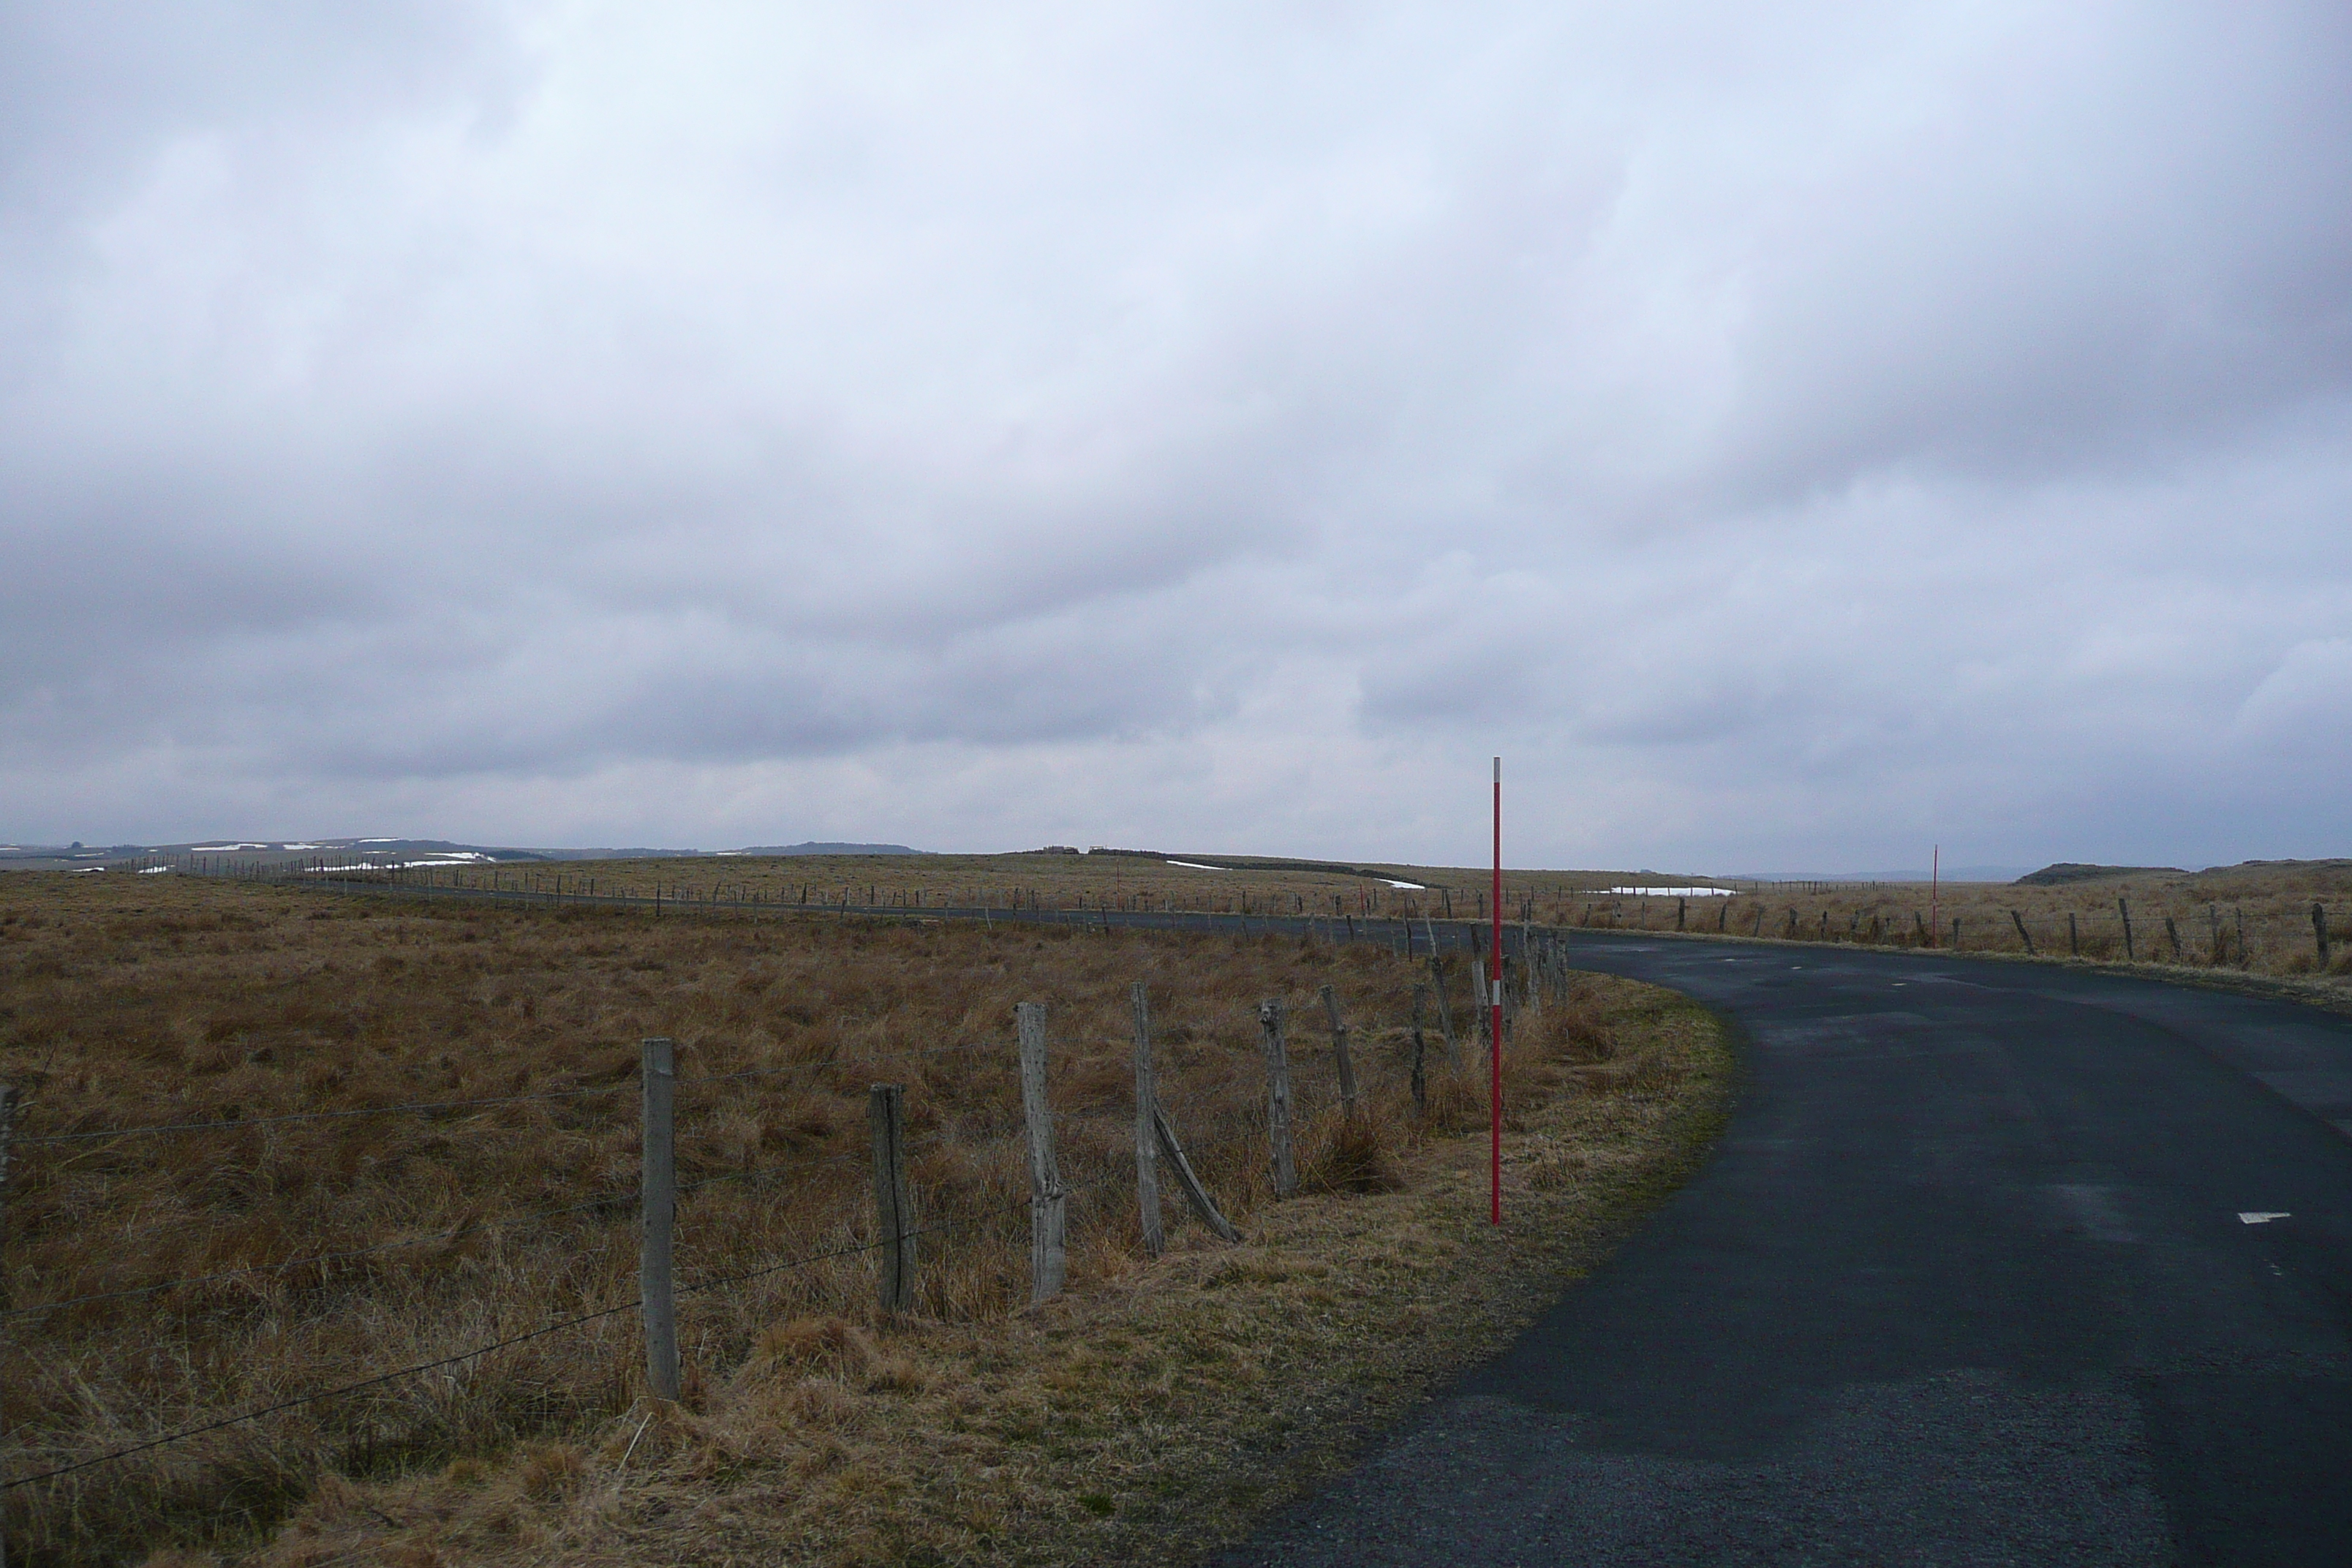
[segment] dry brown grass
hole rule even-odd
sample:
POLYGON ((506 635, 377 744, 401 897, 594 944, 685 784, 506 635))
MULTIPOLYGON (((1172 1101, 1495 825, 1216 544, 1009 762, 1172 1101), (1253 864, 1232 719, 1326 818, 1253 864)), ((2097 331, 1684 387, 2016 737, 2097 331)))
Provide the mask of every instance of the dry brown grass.
MULTIPOLYGON (((270 1560, 678 1560, 704 1548, 658 1522, 707 1510, 845 1561, 994 1556, 1121 1513, 1051 1481, 1073 1427, 1166 1426, 1150 1400, 1072 1405, 1098 1366, 1150 1363, 1171 1401, 1249 1402, 1249 1354, 1148 1321, 1175 1300, 1238 1300, 1220 1271, 1269 1248, 1322 1247, 1312 1228, 1444 1192, 1440 1132, 1468 1119, 1475 1091, 1439 1073, 1433 1117, 1414 1119, 1402 1091, 1401 1018, 1412 973, 1380 946, 920 924, 667 921, 601 911, 349 900, 214 882, 19 877, 0 881, 0 1069, 27 1093, 26 1138, 135 1124, 243 1120, 236 1131, 23 1145, 11 1177, 5 1280, 19 1307, 201 1275, 225 1278, 16 1318, 4 1393, 18 1475, 634 1299, 635 1040, 676 1036, 684 1078, 758 1077, 681 1086, 680 1175, 680 1273, 708 1279, 864 1239, 865 1086, 902 1080, 918 1151, 913 1174, 926 1224, 922 1309, 913 1323, 872 1322, 870 1260, 856 1253, 685 1299, 688 1399, 675 1410, 641 1403, 633 1312, 10 1492, 7 1539, 22 1562, 126 1562, 163 1542, 241 1553, 294 1516, 270 1560), (1257 1239, 1236 1253, 1181 1229, 1170 1259, 1144 1258, 1120 1161, 1129 1143, 1125 987, 1146 978, 1160 1025, 1162 1091, 1209 1184, 1257 1239), (1063 1170, 1075 1185, 1070 1300, 1028 1317, 1009 1015, 1018 999, 1049 1005, 1063 1170), (1291 999, 1307 1113, 1302 1168, 1330 1197, 1266 1202, 1255 1001, 1291 999), (1353 1128, 1330 1109, 1330 1076, 1302 1004, 1333 983, 1357 1026, 1371 1094, 1353 1128), (1007 1492, 984 1465, 943 1503, 927 1477, 969 1429, 1043 1466, 1007 1492), (272 1114, 580 1089, 588 1093, 454 1112, 261 1123, 272 1114), (1103 1339, 1095 1313, 1142 1312, 1103 1339), (621 1201, 538 1219, 604 1194, 621 1201)), ((1514 1106, 1530 1106, 1607 1032, 1591 1005, 1553 1005, 1510 1053, 1514 1106)), ((1691 1089, 1671 1070, 1589 1102, 1651 1108, 1623 1129, 1653 1167, 1679 1145, 1654 1136, 1691 1089)), ((1189 1474, 1190 1437, 1177 1434, 1167 1475, 1189 1474)), ((1290 1333, 1248 1311, 1226 1325, 1290 1333)))
MULTIPOLYGON (((799 910, 847 905, 918 911, 940 906, 1183 911, 1334 918, 1368 915, 1467 920, 1485 916, 1491 876, 1484 869, 1391 865, 1314 868, 1238 857, 1210 857, 1220 870, 1123 856, 1029 853, 982 856, 738 857, 591 861, 413 870, 404 874, 412 884, 556 895, 651 899, 656 892, 689 909, 715 902, 799 910), (1390 879, 1421 884, 1413 889, 1391 887, 1390 879)), ((1574 903, 1573 889, 1608 882, 1611 872, 1508 871, 1504 875, 1507 914, 1554 919, 1574 903)))
MULTIPOLYGON (((2352 861, 2226 868, 2200 873, 2144 873, 2056 885, 1948 883, 1933 892, 1937 948, 1951 950, 1958 918, 1959 951, 2024 955, 2029 934, 2037 956, 2299 978, 2352 995, 2352 861), (2331 958, 2321 967, 2311 915, 2315 902, 2327 911, 2331 958), (2127 951, 2119 899, 2129 910, 2133 936, 2127 951)), ((1905 947, 1922 946, 1932 893, 1927 884, 1868 884, 1828 890, 1815 883, 1809 891, 1780 889, 1723 900, 1688 900, 1685 926, 1691 931, 1905 947)), ((1594 896, 1564 912, 1572 925, 1675 930, 1676 899, 1594 896)))

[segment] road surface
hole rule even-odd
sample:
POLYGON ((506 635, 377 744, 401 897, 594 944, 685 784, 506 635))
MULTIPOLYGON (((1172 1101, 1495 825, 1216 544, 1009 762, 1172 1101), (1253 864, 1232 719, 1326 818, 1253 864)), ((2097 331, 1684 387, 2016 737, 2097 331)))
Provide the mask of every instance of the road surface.
POLYGON ((2045 1563, 2352 1564, 2352 1019, 2277 1002, 2046 966, 1822 947, 1621 939, 1576 933, 1578 963, 1677 988, 1716 1007, 1745 1031, 1743 1094, 1711 1162, 1603 1268, 1572 1289, 1502 1357, 1467 1375, 1361 1463, 1220 1564, 2045 1563))

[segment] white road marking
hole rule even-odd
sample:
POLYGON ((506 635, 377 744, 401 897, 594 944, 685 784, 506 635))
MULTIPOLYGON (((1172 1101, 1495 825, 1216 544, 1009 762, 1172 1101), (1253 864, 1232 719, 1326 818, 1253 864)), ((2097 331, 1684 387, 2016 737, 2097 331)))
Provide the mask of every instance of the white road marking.
POLYGON ((2281 1212, 2240 1212, 2237 1217, 2244 1224, 2250 1225, 2266 1224, 2273 1220, 2291 1217, 2291 1214, 2281 1212))

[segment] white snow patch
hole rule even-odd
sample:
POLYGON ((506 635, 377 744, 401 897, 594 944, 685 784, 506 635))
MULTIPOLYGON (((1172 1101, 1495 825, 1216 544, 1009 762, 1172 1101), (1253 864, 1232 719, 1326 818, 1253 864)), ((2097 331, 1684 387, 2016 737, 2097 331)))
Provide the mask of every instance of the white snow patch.
POLYGON ((1169 859, 1165 864, 1191 868, 1216 871, 1228 871, 1232 868, 1171 859, 1169 859))
POLYGON ((193 847, 191 853, 215 853, 246 850, 267 850, 273 847, 270 844, 240 842, 238 843, 193 847))
POLYGON ((144 875, 152 875, 168 873, 175 869, 169 866, 155 866, 142 868, 136 874, 144 875))
POLYGON ((1405 880, 1383 879, 1387 885, 1395 889, 1420 890, 1425 890, 1425 885, 1405 880))
POLYGON ((1710 897, 1737 897, 1736 889, 1702 886, 1671 887, 1641 887, 1626 886, 1588 890, 1622 896, 1710 897))

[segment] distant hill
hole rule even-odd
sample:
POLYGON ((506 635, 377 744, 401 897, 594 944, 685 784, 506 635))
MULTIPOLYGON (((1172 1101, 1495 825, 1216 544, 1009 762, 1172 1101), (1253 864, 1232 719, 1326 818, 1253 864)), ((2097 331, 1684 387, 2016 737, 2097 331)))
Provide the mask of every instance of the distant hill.
POLYGON ((2188 875, 2182 868, 2113 866, 2081 863, 2055 863, 2041 869, 2014 879, 2019 885, 2054 886, 2143 875, 2188 875))
POLYGON ((721 853, 732 856, 761 857, 828 856, 914 856, 932 853, 897 844, 810 841, 790 846, 752 847, 721 853))

